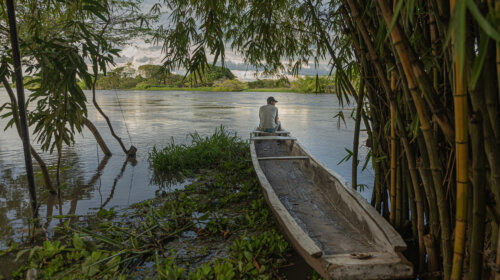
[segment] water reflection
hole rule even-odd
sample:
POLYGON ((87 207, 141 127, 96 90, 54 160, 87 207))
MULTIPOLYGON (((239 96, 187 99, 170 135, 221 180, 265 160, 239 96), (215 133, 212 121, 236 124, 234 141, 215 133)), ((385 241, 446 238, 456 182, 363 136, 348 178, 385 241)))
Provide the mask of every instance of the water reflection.
MULTIPOLYGON (((111 91, 99 91, 97 97, 99 104, 110 118, 115 131, 124 141, 125 146, 135 145, 138 149, 136 162, 128 161, 118 144, 112 137, 104 120, 90 104, 88 117, 99 131, 113 154, 111 158, 103 156, 92 134, 86 130, 76 137, 76 145, 63 151, 63 165, 69 167, 62 175, 62 181, 67 183, 67 188, 63 190, 61 200, 42 189, 41 182, 37 182, 41 213, 47 228, 54 226, 51 215, 78 215, 113 207, 124 207, 183 186, 190 182, 183 182, 181 178, 155 178, 147 160, 150 152, 154 146, 161 148, 172 142, 183 144, 190 142, 189 133, 196 131, 201 135, 211 134, 221 124, 244 138, 248 138, 249 134, 258 124, 258 110, 270 93, 173 92, 111 91), (130 132, 130 141, 126 131, 130 132)), ((341 165, 336 165, 345 155, 344 147, 351 149, 353 121, 346 118, 348 126, 338 129, 334 117, 340 110, 336 97, 332 95, 310 95, 287 93, 271 93, 279 100, 278 107, 283 125, 318 159, 350 180, 350 161, 341 165)), ((15 130, 10 129, 0 134, 0 247, 12 236, 21 236, 30 213, 27 185, 24 173, 24 161, 21 142, 15 130)), ((373 174, 369 171, 360 173, 359 183, 372 185, 373 174)), ((56 161, 55 155, 41 154, 48 165, 54 165, 56 161)), ((8 101, 8 96, 0 88, 0 105, 8 101)), ((0 120, 0 129, 5 126, 6 120, 0 120)), ((34 148, 40 151, 39 145, 33 143, 34 148)))
MULTIPOLYGON (((134 158, 128 157, 126 161, 125 160, 119 173, 115 178, 112 186, 111 191, 107 199, 103 202, 99 208, 99 209, 103 209, 109 202, 113 197, 115 192, 116 186, 118 182, 122 177, 129 162, 133 167, 137 165, 137 160, 134 158)), ((130 182, 130 189, 131 189, 133 182, 133 171, 132 174, 130 182)), ((129 192, 129 200, 130 198, 130 190, 129 192)))

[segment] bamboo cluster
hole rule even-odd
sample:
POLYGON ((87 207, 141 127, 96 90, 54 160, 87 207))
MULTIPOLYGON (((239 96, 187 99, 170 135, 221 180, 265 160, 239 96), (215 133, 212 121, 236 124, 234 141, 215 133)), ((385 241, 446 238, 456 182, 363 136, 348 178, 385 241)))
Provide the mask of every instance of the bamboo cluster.
POLYGON ((364 101, 355 96, 358 103, 366 103, 358 107, 357 118, 366 117, 375 174, 372 204, 409 242, 409 250, 415 249, 415 271, 421 278, 442 277, 446 279, 488 279, 499 278, 500 252, 499 232, 500 202, 500 94, 498 81, 500 73, 499 22, 499 1, 487 0, 416 1, 380 0, 371 1, 341 0, 337 11, 343 15, 340 24, 344 25, 344 35, 349 38, 360 66, 365 95, 364 101))

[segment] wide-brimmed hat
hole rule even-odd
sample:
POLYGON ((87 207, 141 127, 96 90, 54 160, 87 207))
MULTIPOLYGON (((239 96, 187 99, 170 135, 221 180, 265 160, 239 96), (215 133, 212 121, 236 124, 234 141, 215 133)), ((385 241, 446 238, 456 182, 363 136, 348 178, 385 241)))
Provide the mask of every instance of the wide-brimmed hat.
POLYGON ((270 102, 277 102, 275 103, 279 102, 273 97, 271 96, 267 98, 267 102, 269 103, 270 102))

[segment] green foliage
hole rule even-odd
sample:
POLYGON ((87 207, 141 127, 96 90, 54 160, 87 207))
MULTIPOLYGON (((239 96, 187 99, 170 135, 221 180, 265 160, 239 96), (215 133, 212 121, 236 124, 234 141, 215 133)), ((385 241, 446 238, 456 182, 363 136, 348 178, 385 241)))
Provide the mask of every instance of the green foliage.
POLYGON ((230 80, 235 78, 234 74, 228 69, 223 67, 210 65, 198 72, 194 72, 190 74, 186 77, 186 83, 191 86, 212 86, 216 81, 229 79, 230 80))
POLYGON ((209 87, 216 86, 221 88, 213 90, 228 91, 240 91, 246 88, 246 84, 235 79, 235 77, 229 69, 217 66, 211 66, 206 68, 204 72, 200 75, 191 74, 185 78, 184 76, 166 72, 162 66, 158 65, 143 65, 138 68, 138 75, 134 76, 135 71, 130 65, 116 68, 112 71, 108 71, 106 75, 99 75, 97 82, 97 89, 144 89, 173 88, 196 87, 209 87))
POLYGON ((160 65, 156 65, 146 64, 138 67, 138 71, 140 75, 144 77, 146 79, 151 79, 157 82, 157 83, 161 83, 162 81, 163 73, 163 69, 160 65))
POLYGON ((144 77, 147 80, 136 86, 142 89, 143 88, 147 90, 148 86, 159 85, 175 87, 184 87, 184 76, 170 73, 166 73, 163 67, 158 65, 145 64, 147 65, 142 65, 138 67, 138 71, 140 75, 144 77))
POLYGON ((35 54, 40 63, 37 68, 37 73, 31 83, 35 83, 40 86, 34 88, 28 100, 29 104, 31 102, 38 104, 36 110, 32 111, 29 116, 29 120, 30 124, 35 124, 34 133, 43 150, 50 150, 51 153, 57 145, 58 150, 60 150, 64 141, 67 146, 74 142, 74 136, 75 132, 81 132, 83 125, 83 117, 86 117, 86 98, 82 90, 77 84, 77 78, 78 76, 90 79, 84 59, 78 53, 78 49, 71 46, 63 46, 50 42, 42 42, 40 52, 35 54))
POLYGON ((252 1, 201 1, 169 0, 164 2, 172 12, 169 19, 171 24, 158 28, 155 34, 155 40, 163 43, 163 48, 166 52, 164 65, 167 70, 174 70, 180 68, 187 69, 188 73, 195 72, 199 75, 205 69, 217 61, 224 61, 225 56, 226 42, 231 42, 230 47, 242 57, 246 63, 262 68, 264 73, 283 71, 289 70, 295 74, 309 58, 314 57, 317 62, 324 54, 326 46, 316 44, 317 32, 301 32, 308 29, 310 24, 310 17, 304 13, 308 11, 302 2, 288 1, 270 1, 266 2, 252 1), (213 63, 208 62, 207 54, 213 55, 213 63))
POLYGON ((125 66, 116 68, 111 71, 109 71, 104 75, 98 75, 98 77, 96 85, 96 89, 128 89, 136 87, 137 85, 146 81, 146 79, 139 75, 135 76, 134 75, 136 71, 132 66, 130 62, 125 66))
POLYGON ((248 82, 248 87, 251 89, 268 88, 285 88, 290 86, 290 82, 288 80, 284 79, 273 80, 271 79, 258 79, 255 81, 248 82))
POLYGON ((310 76, 306 76, 304 77, 300 77, 296 80, 292 82, 292 88, 299 92, 308 93, 335 93, 335 84, 333 79, 329 77, 325 76, 312 77, 310 76))
MULTIPOLYGON (((228 144, 242 155, 221 160, 216 164, 201 165, 212 168, 200 170, 195 181, 183 189, 165 193, 152 200, 141 202, 125 210, 101 210, 75 223, 64 222, 52 238, 41 246, 19 250, 17 244, 7 251, 17 253, 19 257, 27 257, 27 262, 13 275, 13 279, 23 279, 28 268, 38 268, 39 279, 118 279, 141 278, 176 279, 269 279, 270 275, 279 275, 278 269, 285 263, 291 247, 280 233, 275 230, 275 226, 258 185, 248 151, 248 144, 219 127, 211 138, 199 139, 199 135, 194 142, 228 144)), ((197 149, 201 159, 204 150, 197 149)), ((183 155, 192 158, 187 152, 183 155)))
POLYGON ((229 91, 227 92, 241 91, 247 89, 247 84, 240 81, 236 79, 232 79, 234 80, 225 80, 221 83, 216 86, 215 89, 217 91, 229 91))
MULTIPOLYGON (((87 115, 86 100, 82 88, 90 88, 92 73, 105 72, 107 65, 112 64, 119 51, 112 46, 123 41, 125 37, 129 40, 138 24, 134 20, 141 16, 137 9, 138 7, 136 0, 98 1, 91 0, 75 1, 51 1, 44 3, 33 0, 24 0, 16 2, 17 18, 20 23, 18 27, 19 45, 25 73, 33 77, 25 79, 27 87, 33 91, 28 100, 33 107, 29 114, 29 125, 34 127, 35 138, 41 145, 43 150, 53 151, 56 146, 59 151, 63 144, 70 145, 74 142, 74 135, 82 130, 83 118, 87 115), (87 64, 90 60, 93 69, 88 69, 87 64)), ((1 75, 12 77, 13 73, 8 32, 3 32, 0 36, 0 63, 1 75)), ((5 2, 0 2, 0 17, 7 23, 5 2)), ((3 118, 11 118, 12 114, 3 114, 3 118)), ((144 16, 144 21, 152 18, 144 16)), ((9 30, 2 25, 3 30, 9 30)))
POLYGON ((177 145, 173 142, 166 147, 160 150, 154 147, 149 156, 152 166, 156 173, 176 173, 181 172, 188 174, 199 170, 203 168, 212 168, 223 165, 225 162, 238 161, 248 156, 248 143, 243 142, 236 134, 232 134, 222 127, 216 129, 213 135, 205 137, 200 136, 197 132, 190 134, 191 140, 191 145, 177 145))

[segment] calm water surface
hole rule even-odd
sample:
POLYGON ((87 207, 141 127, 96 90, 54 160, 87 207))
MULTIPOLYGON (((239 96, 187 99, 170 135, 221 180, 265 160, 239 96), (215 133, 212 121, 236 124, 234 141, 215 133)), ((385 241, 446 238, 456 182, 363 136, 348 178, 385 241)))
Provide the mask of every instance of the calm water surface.
MULTIPOLYGON (((343 108, 347 126, 342 123, 339 128, 335 115, 342 110, 335 95, 322 95, 286 93, 255 93, 147 91, 98 91, 98 102, 110 118, 116 133, 121 136, 128 149, 131 142, 138 148, 137 162, 127 162, 121 148, 111 135, 105 121, 89 102, 88 117, 98 129, 114 155, 107 160, 103 160, 103 154, 99 149, 92 134, 87 129, 77 136, 75 145, 64 150, 63 165, 69 168, 63 172, 63 181, 67 183, 61 202, 39 187, 40 215, 45 218, 52 215, 83 214, 113 207, 121 208, 155 196, 158 192, 168 190, 152 181, 152 171, 149 167, 148 156, 153 147, 163 147, 170 142, 181 143, 189 142, 188 134, 195 131, 203 135, 213 134, 215 128, 222 125, 245 139, 249 139, 249 134, 258 124, 258 109, 271 94, 279 101, 277 105, 283 127, 291 132, 312 155, 343 176, 347 181, 351 180, 351 162, 337 164, 347 154, 344 148, 352 149, 354 121, 349 117, 353 107, 343 108)), ((16 130, 12 128, 2 131, 8 121, 0 119, 0 216, 0 248, 4 247, 7 239, 23 237, 30 211, 22 146, 16 130)), ((372 185, 373 171, 367 170, 359 174, 361 184, 372 185)), ((47 164, 52 165, 56 163, 55 155, 41 154, 47 164)), ((0 106, 8 101, 8 95, 0 88, 0 106)), ((361 148, 362 160, 366 153, 364 142, 366 135, 362 134, 361 148)), ((47 221, 49 227, 59 224, 58 218, 47 221)), ((368 188, 363 194, 367 199, 371 192, 368 188)), ((181 188, 182 183, 168 187, 181 188)), ((91 95, 87 92, 87 98, 91 101, 91 95)), ((40 152, 39 146, 35 144, 35 148, 40 152)))

